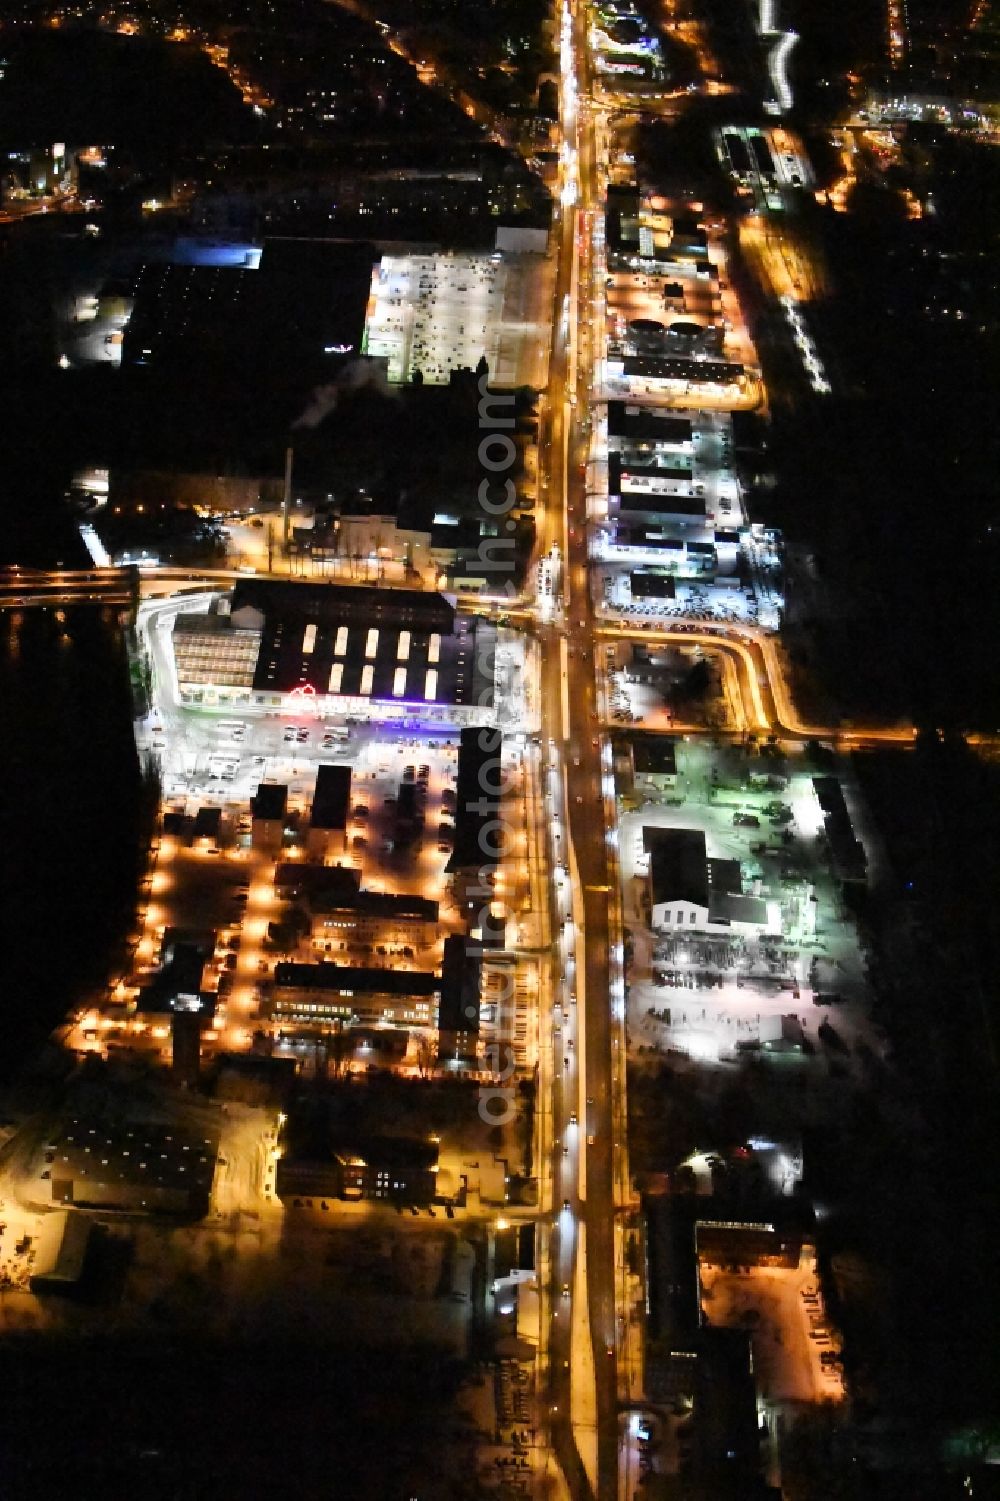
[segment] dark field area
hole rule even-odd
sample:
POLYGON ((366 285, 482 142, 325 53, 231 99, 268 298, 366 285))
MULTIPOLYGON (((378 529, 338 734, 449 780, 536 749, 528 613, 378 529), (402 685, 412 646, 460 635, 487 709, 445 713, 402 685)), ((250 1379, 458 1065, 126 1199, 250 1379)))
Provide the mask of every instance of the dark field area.
POLYGON ((196 48, 92 31, 75 31, 66 33, 37 33, 4 42, 8 61, 0 97, 0 138, 20 147, 63 141, 75 144, 112 145, 141 157, 158 157, 215 140, 240 141, 256 137, 255 119, 225 75, 196 48))
POLYGON ((808 546, 817 561, 814 582, 789 585, 796 633, 803 626, 814 676, 848 718, 910 716, 923 726, 995 730, 1000 724, 1000 676, 995 649, 1000 620, 996 581, 1000 564, 1000 515, 996 487, 1000 307, 992 280, 998 183, 980 157, 949 147, 950 171, 940 219, 908 224, 880 216, 819 214, 813 227, 831 267, 834 293, 827 301, 809 305, 806 315, 835 390, 818 400, 794 391, 795 373, 778 346, 761 339, 765 370, 771 365, 774 417, 768 462, 778 488, 760 501, 765 517, 784 528, 790 541, 808 546))
POLYGON ((132 734, 130 697, 123 641, 118 623, 94 609, 69 611, 62 626, 49 610, 25 610, 19 627, 9 611, 0 615, 0 841, 5 939, 0 951, 0 1002, 4 1039, 0 1057, 0 1078, 10 1079, 38 1048, 75 1000, 104 978, 111 956, 129 926, 134 903, 141 818, 140 784, 132 734))
POLYGON ((161 1341, 28 1339, 7 1343, 8 1367, 17 1377, 6 1381, 1 1424, 5 1501, 62 1501, 131 1496, 147 1501, 215 1501, 220 1498, 380 1501, 450 1501, 463 1493, 441 1477, 435 1455, 442 1412, 455 1389, 457 1371, 431 1351, 412 1350, 395 1361, 366 1359, 362 1351, 281 1342, 280 1346, 191 1344, 165 1336, 161 1341))

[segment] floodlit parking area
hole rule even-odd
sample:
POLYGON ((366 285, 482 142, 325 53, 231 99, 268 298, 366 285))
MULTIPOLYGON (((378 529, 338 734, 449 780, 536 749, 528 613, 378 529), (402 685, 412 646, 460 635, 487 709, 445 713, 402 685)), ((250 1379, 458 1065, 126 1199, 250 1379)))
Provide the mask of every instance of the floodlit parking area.
POLYGON ((760 599, 754 589, 742 587, 740 579, 682 579, 654 565, 647 569, 648 578, 640 570, 637 582, 635 569, 620 564, 601 571, 597 608, 617 619, 636 618, 665 623, 672 620, 725 621, 759 625, 775 630, 780 622, 781 596, 777 594, 760 599))
POLYGON ((786 765, 780 774, 769 773, 766 762, 755 762, 751 789, 737 748, 676 738, 676 774, 669 778, 637 775, 630 788, 619 778, 620 818, 619 852, 625 924, 631 939, 628 1006, 629 1047, 632 1058, 683 1057, 709 1062, 734 1062, 746 1055, 766 1055, 777 1065, 839 1072, 862 1068, 865 1057, 884 1055, 884 1043, 870 1016, 870 998, 858 936, 824 855, 821 814, 808 772, 786 765), (653 928, 647 829, 695 830, 704 835, 707 860, 738 862, 742 894, 761 899, 768 912, 768 925, 759 931, 694 922, 690 926, 653 928))
MULTIPOLYGON (((403 1047, 387 1061, 407 1072, 428 1070, 438 1018, 435 995, 421 995, 421 985, 441 971, 444 939, 467 930, 449 865, 456 833, 459 732, 402 736, 369 725, 333 726, 307 713, 283 715, 175 709, 155 739, 169 742, 161 756, 171 769, 128 961, 100 1003, 77 1015, 67 1041, 80 1052, 138 1054, 166 1064, 171 1059, 173 1006, 153 1006, 148 997, 168 961, 172 935, 195 936, 204 949, 201 981, 202 1051, 246 1052, 263 1030, 279 1054, 294 1056, 306 1070, 316 1065, 316 1039, 340 1026, 332 993, 283 995, 282 1008, 275 1006, 275 971, 278 963, 329 964, 416 974, 414 995, 354 997, 346 1011, 356 1025, 399 1029, 403 1047), (307 878, 301 890, 276 885, 277 866, 340 866, 363 894, 421 899, 404 910, 346 912, 311 900, 307 878), (321 767, 350 769, 350 793, 344 827, 317 842, 310 815, 321 767), (251 800, 262 784, 284 788, 283 813, 263 836, 252 818, 251 800)), ((507 944, 512 949, 538 941, 533 918, 526 809, 529 790, 522 737, 505 739, 505 833, 511 852, 494 874, 494 895, 512 913, 507 944)), ((480 1038, 484 1044, 511 1030, 520 1060, 530 1068, 535 1055, 533 960, 512 964, 514 1005, 498 1009, 484 984, 480 1038)))
MULTIPOLYGON (((605 694, 607 701, 607 718, 617 725, 641 725, 645 729, 673 729, 674 717, 664 692, 664 687, 654 683, 636 683, 625 676, 625 672, 614 671, 607 675, 605 694)), ((696 658, 694 651, 686 651, 685 655, 689 666, 694 666, 696 658)))
MULTIPOLYGON (((634 724, 646 731, 676 731, 732 727, 739 717, 733 699, 734 684, 724 656, 700 644, 680 641, 647 643, 638 640, 605 644, 600 660, 602 700, 608 722, 626 729, 634 724), (707 675, 695 697, 686 698, 681 685, 696 668, 700 676, 707 668, 707 675)), ((679 628, 695 632, 697 626, 679 628)))
POLYGON ((390 382, 410 381, 417 370, 429 384, 446 384, 455 369, 474 368, 485 355, 492 382, 505 387, 528 385, 540 389, 546 384, 546 319, 544 294, 550 273, 546 260, 540 256, 506 257, 496 253, 489 255, 456 254, 384 256, 374 270, 366 322, 364 350, 369 356, 386 358, 390 382))
POLYGON ((164 785, 167 796, 201 798, 213 805, 247 801, 260 781, 280 781, 289 786, 290 794, 304 793, 315 779, 317 765, 329 761, 349 761, 364 744, 364 732, 352 738, 336 726, 330 726, 305 712, 248 714, 195 709, 180 712, 174 733, 166 733, 163 757, 164 785))
POLYGON ((839 1338, 826 1317, 816 1279, 813 1258, 805 1256, 797 1268, 748 1265, 734 1271, 702 1260, 698 1266, 703 1320, 714 1326, 740 1328, 749 1331, 757 1389, 765 1402, 842 1400, 844 1395, 839 1338))

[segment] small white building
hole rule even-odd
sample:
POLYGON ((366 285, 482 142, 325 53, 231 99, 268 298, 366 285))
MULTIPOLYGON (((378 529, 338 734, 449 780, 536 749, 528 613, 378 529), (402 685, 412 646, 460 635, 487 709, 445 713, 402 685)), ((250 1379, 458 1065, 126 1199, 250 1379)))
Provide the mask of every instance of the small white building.
POLYGON ((643 845, 649 859, 649 885, 652 928, 661 931, 673 931, 780 935, 781 929, 779 904, 743 894, 740 861, 708 857, 704 831, 644 826, 643 845))

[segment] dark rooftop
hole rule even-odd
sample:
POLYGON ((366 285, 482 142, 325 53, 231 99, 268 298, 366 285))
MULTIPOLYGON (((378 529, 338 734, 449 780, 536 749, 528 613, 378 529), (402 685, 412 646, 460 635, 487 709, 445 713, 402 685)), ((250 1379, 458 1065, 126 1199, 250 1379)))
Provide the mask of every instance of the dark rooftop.
POLYGON ((221 821, 222 811, 220 807, 203 806, 198 809, 194 822, 193 833, 194 838, 216 838, 219 832, 221 821))
POLYGON ((164 964, 169 963, 178 949, 183 946, 191 947, 206 961, 211 958, 215 948, 216 932, 212 929, 184 928, 173 926, 166 926, 161 942, 160 957, 164 964))
POLYGON ((740 1501, 749 1496, 759 1480, 760 1448, 750 1334, 742 1329, 705 1327, 699 1332, 695 1368, 695 1467, 699 1480, 710 1483, 719 1501, 740 1501))
POLYGON ((482 962, 482 946, 464 935, 451 935, 445 940, 442 968, 438 1025, 440 1031, 478 1033, 480 1022, 480 1005, 482 962))
POLYGON ((691 482, 692 474, 690 467, 663 465, 639 464, 620 453, 612 452, 608 457, 609 493, 620 494, 622 477, 639 478, 646 477, 652 479, 691 482))
POLYGON ((646 598, 671 599, 675 598, 675 582, 673 574, 644 571, 635 571, 630 574, 630 586, 632 596, 637 599, 646 598))
POLYGON ((284 819, 287 804, 288 788, 283 784, 267 784, 263 783, 258 786, 256 794, 251 798, 251 807, 252 817, 257 820, 274 821, 284 819))
POLYGON ((317 964, 286 962, 275 965, 275 986, 280 989, 302 989, 331 992, 344 995, 363 994, 380 994, 398 996, 434 996, 440 988, 440 981, 435 973, 382 968, 360 968, 324 963, 317 964))
POLYGON ((346 828, 349 812, 352 774, 350 766, 322 764, 318 770, 310 817, 310 828, 343 832, 346 828))
POLYGON ((703 831, 643 826, 643 847, 648 853, 651 888, 654 902, 684 900, 707 908, 709 897, 709 879, 705 837, 703 831))
POLYGON ((432 899, 409 893, 396 893, 361 890, 338 890, 328 887, 317 887, 311 894, 309 901, 312 910, 328 915, 340 913, 387 920, 408 919, 436 923, 439 915, 439 904, 432 899))
POLYGON ((637 773, 665 775, 673 775, 676 771, 676 750, 675 741, 670 737, 658 735, 644 735, 634 739, 632 743, 633 766, 637 773))
POLYGON ((233 590, 232 607, 234 611, 247 604, 257 609, 269 620, 273 617, 328 626, 354 623, 368 627, 412 627, 449 634, 453 628, 455 609, 443 596, 415 590, 240 578, 233 590))
POLYGON ((471 728, 461 732, 457 772, 454 846, 446 868, 450 871, 466 868, 495 866, 499 857, 499 830, 497 826, 500 803, 502 734, 499 730, 471 728))
POLYGON ((196 945, 180 941, 171 946, 168 960, 150 982, 140 988, 137 1004, 138 1011, 155 1013, 186 1012, 207 1016, 214 1012, 215 995, 203 989, 205 956, 196 945))
POLYGON ((301 893, 328 896, 335 899, 357 891, 360 885, 361 872, 351 867, 336 865, 324 865, 290 862, 280 862, 276 868, 274 883, 275 891, 282 895, 295 896, 301 893))
POLYGON ((735 383, 744 371, 742 364, 719 360, 686 358, 679 356, 637 356, 624 356, 623 369, 625 377, 684 381, 692 383, 735 383))
POLYGON ((54 1189, 57 1182, 73 1181, 71 1196, 73 1203, 102 1202, 107 1190, 118 1192, 123 1184, 153 1190, 175 1189, 191 1196, 208 1195, 214 1172, 217 1143, 212 1137, 198 1136, 176 1124, 125 1122, 98 1117, 85 1116, 72 1118, 56 1144, 55 1160, 51 1170, 54 1189))
POLYGON ((233 591, 233 612, 249 604, 264 615, 264 626, 253 684, 257 690, 364 697, 389 702, 490 706, 492 700, 495 627, 477 618, 457 613, 444 596, 408 590, 241 580, 233 591))
POLYGON ((705 496, 660 493, 651 491, 628 491, 620 495, 611 492, 612 498, 618 500, 618 514, 639 513, 648 521, 658 516, 666 518, 679 516, 704 518, 705 514, 705 496))

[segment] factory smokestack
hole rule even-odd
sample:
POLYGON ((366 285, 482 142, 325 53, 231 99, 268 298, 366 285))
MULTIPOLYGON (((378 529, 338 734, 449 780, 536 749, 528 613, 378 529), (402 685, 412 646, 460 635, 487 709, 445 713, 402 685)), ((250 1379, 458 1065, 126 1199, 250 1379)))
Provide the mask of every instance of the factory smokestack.
POLYGON ((287 557, 290 537, 290 516, 292 476, 294 452, 290 444, 286 449, 282 511, 283 543, 284 552, 287 557))

